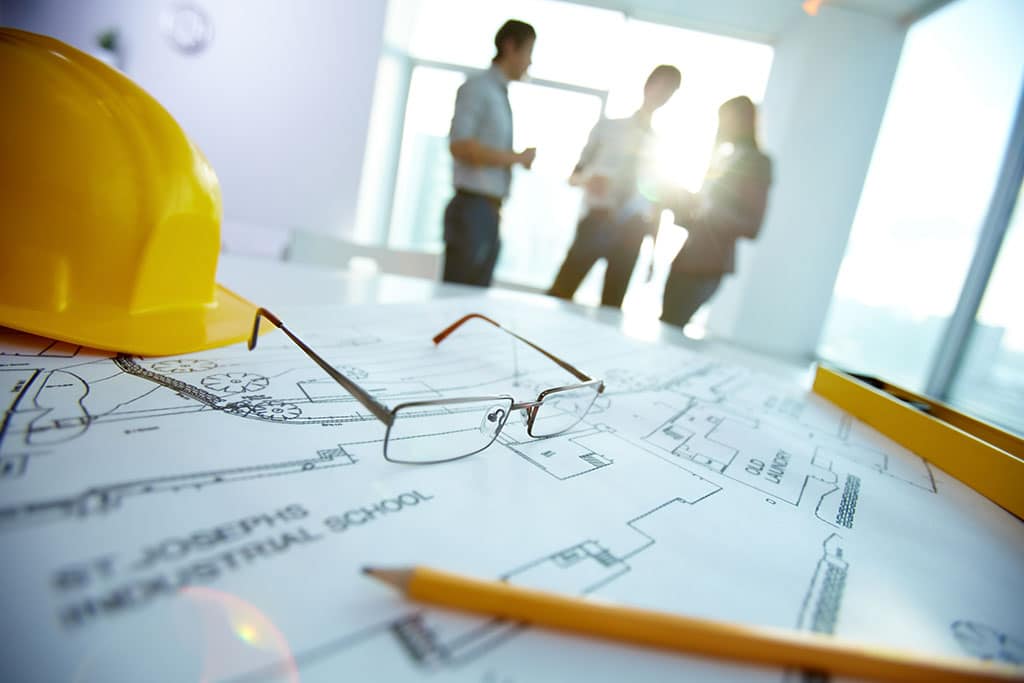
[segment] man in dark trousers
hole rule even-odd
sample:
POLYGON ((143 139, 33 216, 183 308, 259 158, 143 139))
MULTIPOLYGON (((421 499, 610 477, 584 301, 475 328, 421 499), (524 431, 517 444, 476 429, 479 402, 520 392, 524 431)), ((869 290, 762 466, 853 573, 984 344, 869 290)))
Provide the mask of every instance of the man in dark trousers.
POLYGON ((681 74, 674 66, 662 65, 655 68, 646 81, 642 106, 632 117, 621 119, 603 119, 595 125, 570 180, 571 184, 584 186, 587 211, 577 226, 575 238, 548 294, 570 300, 590 269, 601 257, 607 261, 601 305, 617 307, 621 306, 644 237, 656 230, 650 205, 638 192, 638 182, 649 169, 653 136, 651 121, 653 113, 667 102, 680 86, 681 74))
POLYGON ((468 79, 458 90, 450 133, 450 150, 454 160, 453 176, 455 195, 447 206, 444 217, 445 259, 443 279, 447 282, 489 286, 500 248, 499 228, 501 204, 509 193, 512 167, 518 164, 529 170, 535 157, 536 149, 530 148, 517 153, 513 149, 513 120, 508 98, 508 83, 523 78, 530 64, 536 35, 532 25, 510 19, 498 31, 495 37, 496 54, 489 69, 468 79))

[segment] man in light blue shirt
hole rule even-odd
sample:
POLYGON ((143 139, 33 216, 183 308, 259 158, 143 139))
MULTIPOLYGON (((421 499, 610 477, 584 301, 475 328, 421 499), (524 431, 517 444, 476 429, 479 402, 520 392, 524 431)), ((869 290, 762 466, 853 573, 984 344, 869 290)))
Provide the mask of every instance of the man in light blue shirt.
POLYGON ((513 124, 507 89, 510 81, 522 79, 529 67, 536 34, 531 25, 510 19, 500 28, 495 37, 496 54, 489 69, 468 79, 458 90, 450 133, 450 150, 454 160, 453 175, 455 195, 446 208, 444 219, 445 254, 444 281, 484 286, 490 284, 500 248, 499 227, 501 204, 508 195, 511 182, 511 168, 517 164, 530 169, 537 151, 533 147, 516 153, 513 148, 513 124))

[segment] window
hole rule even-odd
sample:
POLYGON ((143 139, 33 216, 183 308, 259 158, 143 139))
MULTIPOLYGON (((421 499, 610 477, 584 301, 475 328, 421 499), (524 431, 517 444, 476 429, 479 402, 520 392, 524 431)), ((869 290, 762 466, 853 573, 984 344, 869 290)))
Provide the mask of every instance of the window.
MULTIPOLYGON (((539 34, 528 81, 510 85, 517 148, 536 146, 539 152, 532 170, 514 169, 512 192, 501 213, 503 246, 495 274, 499 281, 546 290, 551 283, 573 237, 582 206, 582 192, 566 183, 591 129, 600 116, 629 117, 639 105, 645 78, 657 63, 675 64, 683 73, 683 88, 653 123, 663 142, 658 162, 664 178, 695 190, 699 187, 710 156, 720 102, 743 93, 758 101, 764 96, 773 50, 765 45, 629 19, 621 12, 550 0, 519 0, 513 7, 467 0, 393 0, 386 31, 391 47, 385 59, 393 59, 398 51, 409 65, 407 89, 390 83, 383 97, 376 97, 371 131, 388 129, 376 119, 392 115, 392 137, 402 135, 398 153, 371 135, 367 157, 395 160, 389 169, 378 162, 370 172, 394 176, 393 204, 385 210, 371 188, 388 188, 388 181, 365 179, 360 205, 360 236, 397 247, 439 250, 443 247, 443 211, 451 195, 451 163, 447 137, 456 91, 467 75, 489 66, 495 30, 510 16, 532 23, 539 34), (402 97, 404 107, 385 101, 402 97)), ((666 219, 653 282, 644 284, 651 249, 645 245, 627 301, 656 316, 669 263, 686 235, 666 219)), ((598 267, 580 289, 579 300, 599 300, 598 267)))
POLYGON ((587 139, 591 127, 599 118, 603 102, 599 96, 526 82, 511 84, 510 101, 513 110, 516 148, 537 147, 538 155, 530 172, 517 167, 513 173, 514 190, 502 213, 502 250, 496 272, 498 280, 547 289, 568 249, 580 211, 581 191, 568 185, 567 180, 587 139))
POLYGON ((517 0, 513 3, 483 2, 475 0, 392 0, 400 5, 411 5, 402 13, 406 18, 408 55, 415 60, 437 62, 483 69, 494 54, 493 36, 502 23, 511 18, 523 20, 535 27, 538 37, 530 72, 533 78, 547 81, 573 84, 594 89, 605 89, 608 74, 615 71, 620 57, 619 50, 609 50, 624 27, 625 19, 622 13, 573 3, 544 0, 517 0))
POLYGON ((456 91, 465 79, 465 73, 460 71, 422 66, 413 68, 407 99, 398 169, 393 202, 389 244, 396 247, 437 249, 443 240, 442 219, 445 205, 451 196, 451 162, 447 137, 453 112, 456 91))
MULTIPOLYGON (((527 82, 510 84, 510 101, 515 117, 515 148, 536 147, 541 150, 530 172, 516 167, 513 181, 516 191, 502 209, 503 248, 496 275, 500 279, 539 288, 547 288, 573 236, 565 227, 575 225, 580 208, 580 193, 566 182, 589 133, 590 125, 599 118, 603 100, 598 95, 527 82)), ((443 211, 452 194, 448 134, 456 92, 469 71, 420 65, 413 69, 407 102, 389 240, 390 246, 436 250, 443 249, 443 211)))
POLYGON ((1019 40, 1024 21, 1024 5, 1013 0, 962 0, 937 12, 910 28, 837 281, 818 354, 847 368, 882 376, 895 383, 919 390, 924 387, 950 317, 956 305, 1003 158, 1024 72, 1024 41, 1019 40))
POLYGON ((1024 261, 1024 185, 1016 201, 1015 209, 978 313, 965 353, 961 361, 948 400, 952 404, 989 419, 1024 435, 1024 306, 1020 297, 1024 289, 1024 271, 1020 266, 1024 261))

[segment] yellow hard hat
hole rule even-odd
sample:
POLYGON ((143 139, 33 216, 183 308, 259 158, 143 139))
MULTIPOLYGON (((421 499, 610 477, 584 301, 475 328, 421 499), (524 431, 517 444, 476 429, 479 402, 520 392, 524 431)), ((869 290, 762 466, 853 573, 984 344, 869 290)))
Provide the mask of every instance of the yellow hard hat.
POLYGON ((100 61, 53 38, 0 27, 0 78, 5 94, 0 116, 0 216, 4 232, 0 252, 0 326, 97 348, 142 355, 179 354, 242 341, 250 332, 256 306, 215 283, 221 209, 219 184, 211 166, 166 110, 130 79, 100 61))

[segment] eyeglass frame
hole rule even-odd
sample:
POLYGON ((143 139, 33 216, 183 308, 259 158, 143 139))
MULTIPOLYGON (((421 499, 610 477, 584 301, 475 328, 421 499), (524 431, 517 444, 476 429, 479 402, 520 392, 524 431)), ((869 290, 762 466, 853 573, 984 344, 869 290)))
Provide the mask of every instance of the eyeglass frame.
POLYGON ((539 439, 548 438, 567 432, 579 423, 591 409, 593 402, 576 422, 554 433, 543 435, 534 435, 533 430, 535 419, 540 407, 549 395, 590 387, 597 387, 595 399, 606 389, 603 379, 594 379, 567 362, 486 316, 478 313, 470 313, 457 320, 432 338, 433 344, 438 345, 469 320, 479 319, 489 323, 539 352, 581 381, 575 384, 552 387, 540 392, 534 401, 516 402, 514 397, 507 394, 482 396, 429 399, 401 403, 391 408, 380 402, 354 381, 346 376, 317 353, 294 333, 274 313, 260 306, 255 313, 252 333, 247 343, 249 352, 254 350, 258 340, 261 319, 265 318, 279 329, 324 371, 363 405, 375 417, 387 426, 381 449, 386 461, 403 464, 436 464, 456 461, 479 453, 492 445, 514 411, 524 411, 527 416, 527 433, 530 437, 539 439), (495 400, 510 401, 509 409, 488 443, 475 451, 451 458, 426 461, 395 460, 389 457, 387 446, 397 414, 401 409, 437 405, 491 401, 495 400))

